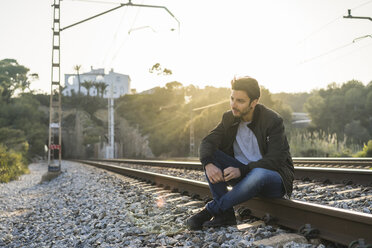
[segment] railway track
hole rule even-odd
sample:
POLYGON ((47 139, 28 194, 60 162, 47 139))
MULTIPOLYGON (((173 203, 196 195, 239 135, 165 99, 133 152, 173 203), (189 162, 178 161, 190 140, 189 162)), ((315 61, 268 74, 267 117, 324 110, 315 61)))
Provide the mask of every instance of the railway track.
MULTIPOLYGON (((339 158, 315 157, 311 158, 307 157, 294 157, 293 160, 295 166, 300 167, 311 167, 334 168, 339 168, 362 169, 372 169, 372 158, 339 158)), ((101 161, 117 161, 117 162, 152 165, 153 164, 159 164, 159 162, 170 165, 181 167, 183 166, 191 168, 195 167, 196 168, 200 168, 200 162, 195 159, 187 160, 189 159, 184 159, 183 161, 179 160, 169 161, 171 160, 146 160, 124 159, 101 159, 101 161)))
MULTIPOLYGON (((265 216, 267 220, 272 220, 276 223, 294 230, 300 230, 306 235, 316 235, 320 238, 341 244, 347 245, 359 239, 364 239, 365 243, 372 243, 372 215, 358 212, 295 200, 290 200, 278 199, 272 200, 268 199, 254 198, 242 204, 242 207, 249 209, 251 215, 258 218, 265 216)), ((211 197, 208 184, 204 182, 176 177, 162 174, 123 167, 119 165, 113 165, 113 163, 126 163, 152 165, 166 167, 170 166, 195 170, 201 170, 200 163, 194 162, 164 162, 144 160, 116 160, 104 161, 78 161, 80 162, 125 175, 129 176, 183 193, 187 193, 194 196, 202 199, 211 197)), ((371 183, 371 171, 358 169, 360 170, 367 185, 371 183)), ((334 169, 333 174, 342 169, 336 168, 323 168, 322 174, 325 170, 334 169)), ((354 168, 355 173, 348 172, 349 175, 355 174, 352 180, 358 180, 357 173, 354 168)), ((311 169, 314 174, 313 168, 306 168, 311 169)), ((298 172, 296 168, 296 175, 298 172)))
MULTIPOLYGON (((324 158, 325 160, 321 158, 294 158, 295 172, 296 179, 301 179, 299 180, 307 179, 321 181, 329 181, 335 183, 351 184, 355 183, 366 186, 372 185, 372 159, 354 158, 324 158)), ((101 159, 97 161, 113 163, 119 163, 135 164, 171 168, 175 168, 195 170, 203 170, 200 162, 192 161, 170 161, 148 160, 120 159, 101 159)))

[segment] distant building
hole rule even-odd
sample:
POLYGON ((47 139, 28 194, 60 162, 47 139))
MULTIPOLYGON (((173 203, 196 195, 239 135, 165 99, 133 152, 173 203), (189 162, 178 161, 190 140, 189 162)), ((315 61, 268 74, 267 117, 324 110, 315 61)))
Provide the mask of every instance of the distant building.
MULTIPOLYGON (((123 95, 130 93, 130 81, 131 83, 130 76, 114 72, 112 68, 107 75, 104 69, 95 69, 94 70, 92 66, 90 72, 80 74, 80 93, 86 95, 88 93, 86 88, 81 85, 84 81, 103 82, 107 84, 107 87, 104 92, 103 97, 106 98, 110 97, 110 87, 112 87, 113 93, 113 98, 118 98, 123 95)), ((79 82, 77 74, 65 74, 65 86, 66 88, 62 91, 63 95, 70 96, 79 92, 79 82)), ((97 95, 97 89, 93 86, 89 91, 89 95, 93 96, 97 95)), ((99 92, 99 96, 103 93, 99 92)))

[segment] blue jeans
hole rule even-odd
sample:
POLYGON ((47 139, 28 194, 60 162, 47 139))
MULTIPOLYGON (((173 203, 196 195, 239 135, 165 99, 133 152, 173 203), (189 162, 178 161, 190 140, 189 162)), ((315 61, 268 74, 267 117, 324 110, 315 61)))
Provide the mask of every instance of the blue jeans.
MULTIPOLYGON (((209 212, 215 216, 216 215, 221 214, 236 205, 246 201, 256 196, 271 198, 282 198, 285 192, 281 177, 278 172, 271 170, 260 168, 254 168, 245 176, 225 182, 220 182, 215 184, 211 184, 207 176, 207 180, 213 197, 213 200, 207 203, 206 207, 209 212), (234 186, 231 191, 226 190, 228 185, 234 186)), ((213 164, 220 168, 222 172, 226 167, 234 167, 238 168, 244 166, 248 166, 243 164, 234 158, 218 150, 214 155, 213 164)))

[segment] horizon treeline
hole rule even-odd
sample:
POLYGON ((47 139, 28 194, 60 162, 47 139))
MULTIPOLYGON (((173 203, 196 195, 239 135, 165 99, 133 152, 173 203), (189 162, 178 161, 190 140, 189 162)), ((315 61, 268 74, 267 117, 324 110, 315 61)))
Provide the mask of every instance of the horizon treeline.
MULTIPOLYGON (((293 156, 352 156, 363 148, 372 137, 372 82, 365 86, 360 81, 352 80, 342 84, 331 84, 325 89, 314 90, 310 93, 285 93, 271 94, 268 89, 262 87, 260 102, 276 111, 283 117, 293 156), (307 112, 311 120, 310 125, 304 128, 300 128, 292 123, 292 112, 307 112)), ((116 114, 125 118, 133 125, 137 125, 143 134, 148 135, 150 146, 155 156, 170 157, 185 157, 189 155, 190 127, 193 123, 195 146, 194 156, 196 154, 201 140, 212 129, 221 121, 222 113, 230 109, 228 100, 230 95, 230 88, 223 88, 207 87, 200 89, 192 85, 184 87, 180 82, 170 82, 164 87, 157 87, 149 94, 125 95, 116 101, 116 114)), ((358 156, 364 156, 360 152, 358 156)))
MULTIPOLYGON (((127 147, 137 145, 124 135, 131 130, 134 135, 141 136, 142 144, 137 144, 141 150, 145 145, 154 156, 163 158, 197 156, 199 144, 202 138, 220 122, 223 112, 229 110, 230 89, 208 86, 202 89, 192 85, 184 86, 179 81, 168 82, 164 87, 157 87, 145 93, 125 95, 115 100, 115 130, 117 134, 115 141, 127 147), (190 127, 194 130, 194 150, 190 152, 190 127)), ((273 94, 263 86, 260 102, 276 111, 283 117, 293 156, 371 156, 372 140, 372 82, 366 85, 355 79, 341 84, 334 83, 323 89, 314 90, 310 93, 281 93, 273 94), (312 121, 308 127, 299 127, 292 124, 292 112, 306 112, 312 121)), ((45 158, 48 137, 49 99, 48 94, 35 94, 29 87, 33 79, 37 79, 37 74, 29 72, 28 68, 13 59, 0 60, 0 157, 1 162, 0 176, 7 174, 7 180, 13 179, 27 170, 26 164, 33 158, 45 158)), ((63 96, 62 102, 64 114, 62 125, 64 130, 63 145, 80 144, 81 153, 76 153, 74 157, 97 157, 96 147, 102 147, 102 143, 107 142, 107 100, 99 96, 88 96, 74 93, 72 96, 63 96), (78 127, 81 143, 75 142, 76 131, 78 127)), ((133 152, 128 157, 143 157, 145 155, 133 152)), ((65 158, 71 156, 63 152, 65 158)))

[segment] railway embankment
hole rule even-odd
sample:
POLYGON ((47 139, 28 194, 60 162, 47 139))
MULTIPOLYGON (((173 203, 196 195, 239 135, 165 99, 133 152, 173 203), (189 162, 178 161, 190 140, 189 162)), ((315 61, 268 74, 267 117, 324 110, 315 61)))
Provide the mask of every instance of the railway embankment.
POLYGON ((204 203, 182 195, 123 176, 79 163, 64 161, 62 165, 62 174, 50 181, 41 182, 41 178, 47 172, 47 165, 42 163, 30 165, 30 174, 22 176, 20 180, 0 185, 0 247, 7 247, 244 247, 260 244, 269 244, 270 240, 277 243, 279 238, 285 247, 325 247, 317 240, 312 240, 313 244, 300 235, 295 235, 289 231, 274 225, 268 225, 254 218, 238 222, 239 226, 190 232, 185 229, 184 222, 192 213, 203 207, 204 203))

